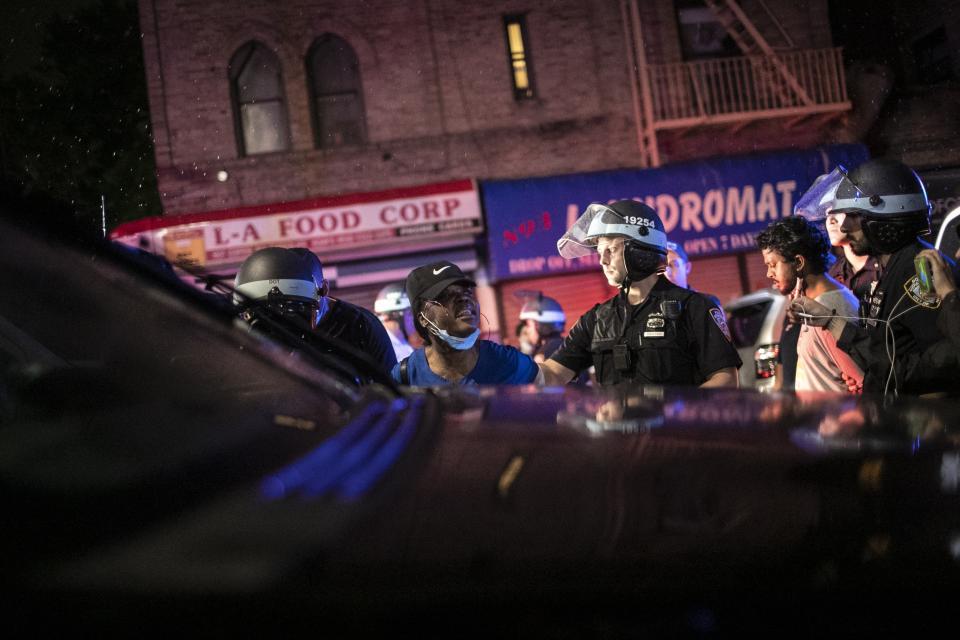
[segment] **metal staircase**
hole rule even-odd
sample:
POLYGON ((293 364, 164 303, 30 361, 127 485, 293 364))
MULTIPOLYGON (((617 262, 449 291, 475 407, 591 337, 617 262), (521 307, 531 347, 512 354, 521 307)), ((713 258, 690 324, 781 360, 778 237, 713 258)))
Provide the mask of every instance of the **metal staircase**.
MULTIPOLYGON (((741 51, 749 58, 752 69, 760 82, 768 87, 782 107, 799 106, 810 106, 814 103, 795 76, 749 17, 737 0, 703 0, 741 51)), ((769 15, 776 24, 776 19, 763 4, 769 15)), ((788 37, 782 29, 783 36, 788 37)))
POLYGON ((646 167, 660 166, 658 132, 669 130, 680 133, 706 126, 729 126, 733 131, 762 119, 786 119, 786 128, 816 115, 824 122, 852 109, 847 95, 842 52, 838 47, 798 48, 763 0, 704 0, 705 4, 744 55, 712 57, 691 60, 648 62, 639 0, 620 0, 621 19, 624 25, 624 49, 631 76, 630 87, 637 141, 637 164, 646 167))

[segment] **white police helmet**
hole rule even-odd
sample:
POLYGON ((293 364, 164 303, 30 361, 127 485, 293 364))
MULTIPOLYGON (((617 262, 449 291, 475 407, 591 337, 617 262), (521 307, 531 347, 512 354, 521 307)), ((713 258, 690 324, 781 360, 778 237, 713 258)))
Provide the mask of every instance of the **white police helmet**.
POLYGON ((374 305, 374 311, 378 314, 386 314, 396 312, 400 312, 410 308, 410 302, 403 285, 397 283, 393 283, 382 288, 377 295, 374 305))
POLYGON ((606 236, 618 236, 623 237, 637 248, 647 250, 662 255, 666 255, 667 247, 667 236, 662 222, 654 210, 644 203, 633 200, 620 200, 607 205, 596 203, 589 205, 581 216, 558 241, 558 251, 562 257, 569 259, 588 255, 594 252, 600 238, 606 236))

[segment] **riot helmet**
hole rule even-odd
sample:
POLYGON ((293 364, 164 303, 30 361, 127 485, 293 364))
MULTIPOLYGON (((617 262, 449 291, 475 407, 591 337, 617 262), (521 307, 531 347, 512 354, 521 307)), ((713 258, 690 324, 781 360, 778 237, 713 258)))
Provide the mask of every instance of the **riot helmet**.
POLYGON ((327 310, 327 285, 322 273, 322 265, 318 257, 307 249, 295 248, 270 247, 254 252, 242 263, 235 279, 234 303, 240 308, 244 318, 249 321, 255 321, 253 310, 258 307, 266 307, 283 316, 306 321, 313 329, 327 310))
POLYGON ((918 235, 930 232, 930 204, 922 181, 913 170, 898 161, 883 159, 877 159, 863 163, 854 170, 844 175, 837 187, 832 209, 836 213, 860 216, 862 230, 871 247, 879 254, 892 253, 914 241, 918 235))
POLYGON ((403 284, 399 283, 392 283, 382 288, 378 293, 374 305, 374 310, 386 327, 389 333, 397 337, 389 322, 396 322, 396 328, 402 335, 404 340, 409 341, 409 336, 416 331, 414 324, 410 301, 403 284))
POLYGON ((394 283, 383 287, 378 293, 374 305, 374 312, 380 315, 386 315, 401 312, 411 307, 410 302, 403 285, 398 283, 394 283))
POLYGON ((541 337, 548 337, 562 333, 565 327, 566 316, 559 302, 538 292, 537 296, 524 304, 519 315, 521 321, 531 320, 537 323, 537 330, 541 337))
POLYGON ((626 276, 619 286, 625 289, 633 282, 664 270, 667 251, 667 236, 662 222, 654 210, 644 203, 633 200, 620 200, 607 205, 597 203, 589 205, 577 221, 558 241, 558 251, 562 257, 569 259, 588 255, 595 251, 601 237, 620 237, 624 239, 623 257, 626 276))

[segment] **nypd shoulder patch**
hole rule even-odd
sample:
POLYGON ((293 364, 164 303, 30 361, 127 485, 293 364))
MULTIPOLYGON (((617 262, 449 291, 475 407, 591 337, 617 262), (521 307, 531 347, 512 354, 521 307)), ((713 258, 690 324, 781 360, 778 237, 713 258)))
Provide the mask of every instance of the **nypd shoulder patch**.
POLYGON ((727 324, 724 312, 720 308, 713 307, 709 311, 712 318, 728 341, 732 342, 732 337, 727 324))
POLYGON ((935 309, 939 307, 941 303, 940 298, 934 293, 926 293, 922 290, 919 277, 915 275, 904 283, 904 288, 908 297, 916 304, 924 308, 931 309, 935 309))

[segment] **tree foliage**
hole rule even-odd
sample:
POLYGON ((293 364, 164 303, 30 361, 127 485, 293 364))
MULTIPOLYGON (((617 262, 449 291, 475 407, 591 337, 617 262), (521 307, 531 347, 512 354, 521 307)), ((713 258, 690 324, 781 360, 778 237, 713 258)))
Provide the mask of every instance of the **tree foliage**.
POLYGON ((6 180, 15 183, 25 196, 36 192, 68 205, 82 224, 101 225, 101 195, 105 199, 108 225, 162 212, 156 182, 140 31, 136 3, 131 0, 101 0, 69 17, 56 17, 46 25, 41 62, 31 71, 17 75, 0 86, 0 143, 3 152, 2 167, 6 180))

